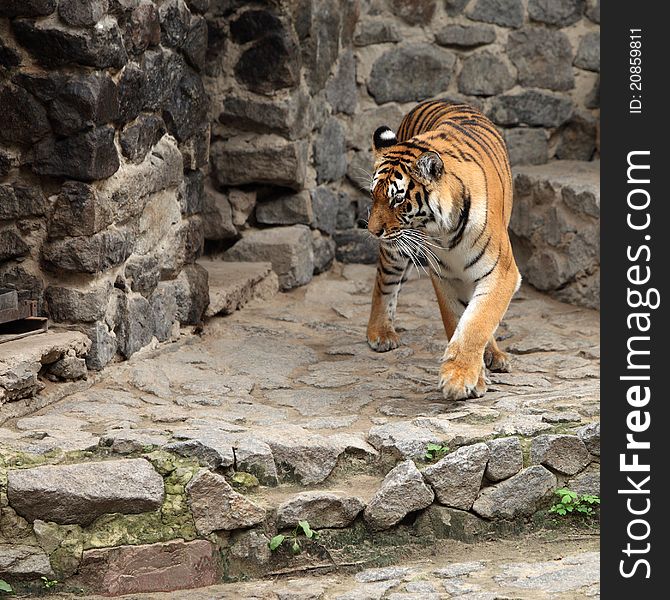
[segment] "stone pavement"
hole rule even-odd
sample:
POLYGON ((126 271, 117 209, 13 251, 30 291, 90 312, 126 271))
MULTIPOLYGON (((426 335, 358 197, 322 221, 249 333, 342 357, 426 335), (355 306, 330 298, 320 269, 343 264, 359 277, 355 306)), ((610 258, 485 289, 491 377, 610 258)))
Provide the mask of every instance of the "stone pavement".
MULTIPOLYGON (((406 560, 399 566, 366 569, 354 574, 333 573, 317 576, 296 576, 270 581, 221 584, 189 591, 190 600, 445 600, 453 598, 460 600, 591 600, 599 598, 599 554, 597 537, 581 536, 548 538, 544 536, 530 536, 516 542, 500 541, 471 545, 452 543, 446 548, 435 548, 431 556, 406 560)), ((123 598, 135 600, 179 599, 184 597, 184 591, 171 593, 133 594, 123 598)), ((57 594, 63 598, 75 598, 68 594, 57 594)))
MULTIPOLYGON (((202 337, 187 337, 108 368, 96 384, 28 417, 8 422, 0 429, 0 443, 31 454, 53 450, 86 450, 101 443, 117 451, 181 439, 195 439, 217 431, 261 437, 276 435, 283 437, 314 436, 340 444, 360 446, 362 452, 373 451, 365 442, 370 441, 377 450, 392 450, 402 456, 412 455, 411 439, 463 445, 501 434, 529 436, 598 420, 598 313, 553 301, 525 286, 517 294, 498 332, 502 347, 512 354, 514 372, 491 374, 492 384, 483 398, 459 402, 445 402, 437 388, 440 360, 445 347, 445 338, 430 283, 425 277, 407 283, 399 298, 398 323, 403 346, 389 353, 373 353, 364 341, 374 270, 369 266, 345 265, 341 275, 333 272, 317 277, 312 284, 248 307, 227 317, 210 320, 202 337)), ((329 475, 321 461, 308 467, 315 472, 298 473, 306 483, 319 482, 329 475)))
MULTIPOLYGON (((225 577, 246 579, 333 567, 329 561, 362 567, 408 561, 402 546, 444 544, 444 539, 465 541, 498 539, 503 532, 518 534, 518 525, 549 504, 554 489, 564 484, 581 493, 599 493, 598 312, 562 304, 524 286, 516 296, 497 334, 513 358, 513 373, 495 374, 485 397, 461 402, 444 401, 436 385, 445 339, 430 282, 425 277, 410 279, 400 297, 397 318, 403 346, 380 355, 367 348, 365 332, 374 268, 364 265, 337 266, 305 287, 249 303, 243 310, 209 320, 201 337, 183 335, 178 342, 140 351, 126 362, 110 366, 88 386, 28 416, 8 420, 0 429, 0 551, 11 557, 4 571, 24 579, 43 573, 113 594, 178 588, 181 575, 165 562, 168 555, 206 563, 205 576, 188 581, 191 588, 219 582, 215 555, 225 554, 225 577), (319 551, 292 558, 288 552, 270 555, 266 544, 273 534, 293 528, 300 518, 323 530, 319 551), (117 572, 146 560, 161 581, 171 572, 178 586, 130 585, 117 572), (429 442, 450 448, 445 457, 424 458, 429 442)), ((583 598, 594 594, 593 557, 574 552, 565 564, 583 573, 578 587, 560 591, 550 574, 560 570, 542 566, 488 567, 488 581, 504 581, 513 598, 583 598), (538 595, 537 590, 555 590, 559 595, 538 595)), ((435 597, 409 583, 379 584, 380 590, 340 598, 425 597, 503 598, 467 577, 448 586, 438 576, 435 597)), ((530 560, 554 560, 541 544, 530 560)))

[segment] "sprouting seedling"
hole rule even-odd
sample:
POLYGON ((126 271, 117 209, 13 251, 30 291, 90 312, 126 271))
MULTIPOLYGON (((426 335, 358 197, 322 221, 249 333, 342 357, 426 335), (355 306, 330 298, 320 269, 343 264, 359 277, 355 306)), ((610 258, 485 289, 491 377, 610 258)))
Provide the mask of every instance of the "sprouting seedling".
POLYGON ((600 506, 600 498, 595 495, 586 494, 580 495, 566 488, 560 488, 555 491, 555 495, 561 500, 550 507, 549 512, 563 516, 570 514, 578 514, 586 516, 591 516, 594 511, 594 507, 600 506))
POLYGON ((444 457, 449 451, 449 447, 445 445, 441 444, 432 443, 428 443, 424 457, 425 460, 431 461, 438 460, 444 457))
POLYGON ((306 520, 301 520, 290 535, 278 534, 271 539, 268 545, 271 551, 275 551, 285 542, 290 544, 291 552, 295 555, 300 554, 302 550, 299 539, 300 532, 308 539, 318 539, 318 532, 314 531, 306 520))

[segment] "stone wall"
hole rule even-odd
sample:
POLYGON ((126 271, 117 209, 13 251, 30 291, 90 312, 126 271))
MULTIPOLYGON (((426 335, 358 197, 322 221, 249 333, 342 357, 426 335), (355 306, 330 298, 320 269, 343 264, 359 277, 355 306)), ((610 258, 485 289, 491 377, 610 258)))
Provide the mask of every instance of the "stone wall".
POLYGON ((93 344, 87 360, 89 368, 101 368, 118 353, 127 358, 153 339, 168 340, 179 323, 198 323, 208 301, 206 272, 194 264, 203 244, 201 201, 209 144, 208 104, 200 73, 205 63, 207 28, 202 14, 208 2, 173 0, 6 0, 0 7, 0 286, 15 288, 38 302, 40 312, 58 323, 74 324, 91 337, 93 344))
POLYGON ((370 149, 372 132, 383 123, 396 129, 403 115, 420 100, 443 97, 479 106, 502 129, 514 165, 538 165, 553 159, 589 161, 598 155, 597 138, 599 74, 599 0, 336 0, 267 0, 255 2, 212 0, 207 17, 210 36, 205 84, 211 97, 212 132, 210 189, 207 199, 208 226, 204 235, 213 251, 225 250, 236 243, 226 257, 233 260, 272 260, 284 289, 302 284, 336 257, 343 262, 375 262, 377 249, 364 228, 369 204, 369 179, 373 161, 370 149), (306 243, 311 232, 313 247, 306 243))

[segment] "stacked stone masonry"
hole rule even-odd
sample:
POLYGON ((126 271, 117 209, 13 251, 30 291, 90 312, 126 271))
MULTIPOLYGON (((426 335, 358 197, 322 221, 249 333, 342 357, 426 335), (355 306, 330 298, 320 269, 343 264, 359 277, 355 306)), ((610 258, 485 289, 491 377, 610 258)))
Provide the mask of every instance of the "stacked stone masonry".
POLYGON ((23 298, 37 300, 39 312, 57 325, 80 329, 93 342, 86 358, 88 369, 100 369, 117 355, 127 358, 154 340, 170 340, 180 324, 199 323, 208 299, 206 272, 195 263, 203 246, 202 206, 209 147, 208 98, 202 80, 207 45, 206 2, 131 0, 12 0, 0 4, 0 286, 19 290, 23 298))
MULTIPOLYGON (((403 115, 421 100, 441 98, 470 103, 482 109, 503 132, 513 165, 539 165, 552 161, 590 161, 598 157, 599 7, 598 0, 537 0, 405 1, 395 0, 305 0, 298 2, 243 2, 213 0, 206 16, 210 33, 205 85, 211 97, 212 128, 209 184, 205 210, 214 224, 204 236, 211 251, 224 251, 226 260, 271 261, 284 290, 303 284, 333 261, 375 263, 377 246, 365 229, 369 206, 369 186, 373 162, 370 139, 375 128, 384 124, 396 129, 403 115), (305 234, 312 229, 312 249, 305 234)), ((537 251, 535 262, 555 262, 546 282, 531 263, 529 281, 544 290, 565 290, 558 296, 588 306, 597 306, 598 247, 588 246, 572 267, 563 265, 579 249, 567 239, 557 244, 562 247, 538 247, 543 235, 535 231, 533 243, 523 239, 523 252, 537 251)), ((536 209, 528 202, 517 209, 518 220, 528 219, 536 209)))

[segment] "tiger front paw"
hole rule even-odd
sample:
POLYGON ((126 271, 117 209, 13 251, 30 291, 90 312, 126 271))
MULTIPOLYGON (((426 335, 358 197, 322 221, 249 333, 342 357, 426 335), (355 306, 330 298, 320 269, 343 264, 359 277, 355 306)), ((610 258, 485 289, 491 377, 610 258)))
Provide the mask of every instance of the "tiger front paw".
POLYGON ((368 327, 367 336, 368 345, 376 352, 386 352, 397 348, 400 344, 400 340, 392 325, 384 327, 368 327))
POLYGON ((442 391, 445 399, 450 400, 463 400, 471 398, 478 398, 483 396, 487 389, 487 384, 490 382, 486 376, 485 367, 479 363, 467 363, 454 359, 450 359, 443 363, 440 372, 439 387, 442 391))

